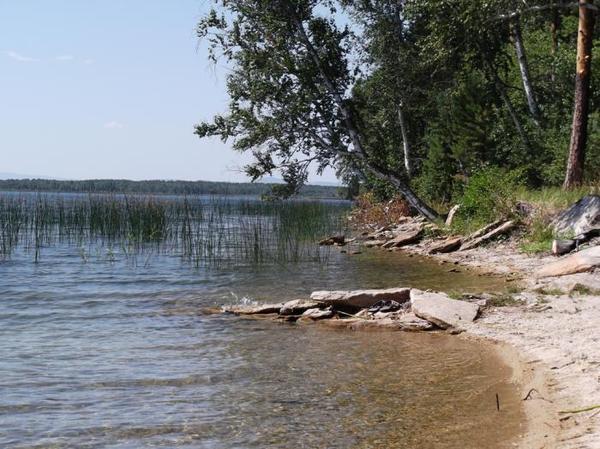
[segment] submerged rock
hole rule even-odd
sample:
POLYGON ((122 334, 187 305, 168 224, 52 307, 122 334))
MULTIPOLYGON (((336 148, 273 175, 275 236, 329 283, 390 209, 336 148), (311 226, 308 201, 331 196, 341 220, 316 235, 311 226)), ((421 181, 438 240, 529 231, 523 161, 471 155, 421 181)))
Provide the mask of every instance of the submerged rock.
POLYGON ((442 293, 425 292, 417 289, 412 289, 410 293, 412 312, 418 317, 436 325, 443 329, 447 329, 451 327, 459 327, 467 323, 474 321, 479 312, 479 305, 463 301, 454 300, 442 293))
POLYGON ((306 311, 310 309, 319 308, 323 305, 319 302, 309 300, 301 299, 289 301, 283 304, 279 311, 279 315, 301 315, 306 311))
POLYGON ((391 288, 389 289, 379 289, 346 291, 316 291, 311 294, 311 300, 324 304, 328 306, 359 309, 368 308, 381 301, 395 301, 401 304, 407 302, 410 298, 410 289, 406 288, 391 288))
POLYGON ((278 304, 264 304, 244 305, 240 305, 222 306, 222 312, 226 313, 230 313, 238 315, 245 315, 268 314, 275 314, 280 312, 280 310, 284 304, 280 303, 278 304))

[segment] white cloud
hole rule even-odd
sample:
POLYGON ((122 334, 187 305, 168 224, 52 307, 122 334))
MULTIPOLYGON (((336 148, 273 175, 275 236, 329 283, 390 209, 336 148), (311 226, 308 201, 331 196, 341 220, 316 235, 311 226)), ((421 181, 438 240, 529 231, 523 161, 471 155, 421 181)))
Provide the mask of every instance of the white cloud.
POLYGON ((105 129, 120 129, 124 128, 124 125, 122 123, 115 121, 111 121, 104 124, 104 126, 105 129))
POLYGON ((58 61, 71 61, 75 59, 74 56, 70 55, 61 55, 54 58, 58 61))
POLYGON ((6 54, 12 59, 19 62, 35 62, 39 60, 37 59, 22 55, 14 51, 7 51, 6 54))
POLYGON ((87 58, 83 60, 83 63, 89 65, 94 63, 95 62, 94 59, 88 58, 87 58))

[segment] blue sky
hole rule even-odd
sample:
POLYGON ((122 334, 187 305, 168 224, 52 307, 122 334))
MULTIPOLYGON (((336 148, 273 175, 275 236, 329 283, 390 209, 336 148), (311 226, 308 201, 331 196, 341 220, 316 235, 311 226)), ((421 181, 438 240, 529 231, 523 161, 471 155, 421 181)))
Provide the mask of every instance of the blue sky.
MULTIPOLYGON (((0 110, 0 171, 73 179, 98 178, 217 180, 244 181, 246 176, 239 170, 250 157, 235 152, 218 140, 200 140, 193 133, 194 124, 226 109, 227 99, 224 87, 224 70, 211 66, 194 33, 196 22, 211 6, 211 1, 205 0, 0 0, 0 90, 2 106, 0 110)), ((330 172, 322 180, 333 181, 334 177, 330 172)))

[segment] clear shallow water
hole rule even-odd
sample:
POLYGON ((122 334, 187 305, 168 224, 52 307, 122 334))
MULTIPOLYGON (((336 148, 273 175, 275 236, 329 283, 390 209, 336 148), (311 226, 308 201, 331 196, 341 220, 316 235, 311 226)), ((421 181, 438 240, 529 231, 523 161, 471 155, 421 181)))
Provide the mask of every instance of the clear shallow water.
POLYGON ((516 389, 508 383, 509 369, 500 367, 489 348, 448 336, 398 333, 354 333, 201 314, 202 307, 248 298, 263 301, 291 299, 321 288, 359 288, 401 286, 478 291, 501 288, 500 280, 447 272, 448 268, 421 259, 375 251, 349 257, 332 249, 322 263, 306 261, 295 264, 238 265, 218 268, 198 268, 173 254, 157 254, 147 259, 96 256, 83 263, 77 248, 66 244, 44 249, 41 263, 33 264, 31 254, 18 251, 0 265, 0 448, 138 448, 142 447, 237 448, 481 448, 508 447, 522 417, 516 389), (496 412, 495 395, 500 393, 502 411, 496 412))

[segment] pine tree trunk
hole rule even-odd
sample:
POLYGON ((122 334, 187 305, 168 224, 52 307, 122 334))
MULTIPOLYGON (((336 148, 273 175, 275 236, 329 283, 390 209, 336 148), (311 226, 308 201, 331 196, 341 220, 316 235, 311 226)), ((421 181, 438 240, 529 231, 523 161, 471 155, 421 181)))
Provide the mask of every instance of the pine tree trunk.
POLYGON ((577 60, 575 84, 575 100, 571 138, 565 179, 563 187, 566 191, 582 184, 587 138, 587 131, 589 107, 589 95, 591 75, 591 67, 593 32, 596 12, 592 10, 593 0, 581 0, 579 8, 579 20, 577 50, 577 60))
POLYGON ((511 28, 512 29, 513 41, 515 48, 523 85, 530 113, 537 126, 539 122, 541 114, 535 96, 533 86, 531 81, 525 49, 523 42, 520 22, 520 18, 518 17, 513 20, 511 28))

